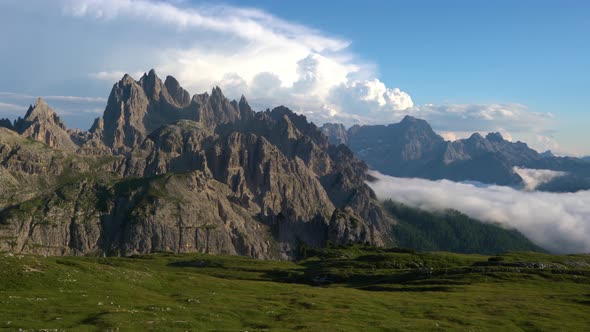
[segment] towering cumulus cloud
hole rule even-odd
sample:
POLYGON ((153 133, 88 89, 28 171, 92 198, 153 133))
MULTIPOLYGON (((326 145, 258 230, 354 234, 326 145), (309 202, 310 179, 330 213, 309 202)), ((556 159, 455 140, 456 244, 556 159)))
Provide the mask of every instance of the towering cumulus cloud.
MULTIPOLYGON (((38 96, 53 95, 78 96, 74 99, 52 100, 52 105, 70 127, 89 128, 97 111, 106 105, 104 98, 114 83, 127 72, 137 79, 152 67, 160 74, 175 76, 191 94, 209 91, 216 85, 220 86, 226 96, 238 100, 244 94, 255 111, 285 105, 318 124, 329 122, 346 124, 386 124, 400 121, 406 114, 425 119, 438 131, 445 132, 447 137, 469 135, 473 132, 501 132, 505 137, 512 135, 515 139, 534 143, 536 148, 542 150, 560 150, 550 136, 554 116, 515 102, 492 101, 488 104, 416 104, 413 95, 425 102, 434 100, 420 91, 409 93, 397 76, 379 77, 380 65, 351 47, 356 41, 283 18, 265 10, 228 4, 220 5, 212 1, 158 0, 65 0, 43 1, 2 0, 0 4, 0 38, 7 46, 0 53, 0 63, 10 63, 2 72, 7 79, 0 81, 0 117, 13 118, 38 96), (21 98, 29 93, 36 97, 21 98), (36 52, 29 52, 32 44, 36 52)), ((399 61, 393 53, 387 63, 399 61)))
POLYGON ((370 184, 380 199, 391 199, 409 205, 429 210, 455 209, 485 222, 499 223, 507 227, 516 228, 534 242, 552 252, 561 253, 590 253, 590 195, 590 191, 571 193, 526 192, 500 186, 480 186, 473 184, 458 183, 446 180, 434 181, 419 179, 405 179, 386 176, 376 172, 371 172, 378 180, 370 184))

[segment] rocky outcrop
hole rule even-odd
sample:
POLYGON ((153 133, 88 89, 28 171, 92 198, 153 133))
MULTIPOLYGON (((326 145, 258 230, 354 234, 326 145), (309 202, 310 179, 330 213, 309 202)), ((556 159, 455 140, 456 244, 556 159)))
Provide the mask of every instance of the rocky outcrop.
POLYGON ((113 86, 104 114, 103 143, 117 153, 125 153, 142 144, 144 139, 153 131, 163 126, 179 120, 191 120, 200 122, 210 128, 226 123, 232 123, 240 118, 240 104, 232 102, 225 98, 218 87, 213 89, 211 95, 207 93, 193 96, 189 101, 188 94, 173 77, 167 77, 164 84, 152 69, 138 81, 127 75, 113 86))
POLYGON ((245 255, 261 258, 295 258, 300 244, 318 247, 331 243, 371 243, 377 245, 393 243, 389 233, 392 222, 383 211, 373 192, 365 183, 367 167, 345 146, 333 146, 317 127, 283 106, 264 112, 253 112, 244 96, 238 101, 229 101, 217 86, 211 92, 190 97, 174 78, 168 76, 163 84, 153 70, 136 81, 127 74, 113 86, 103 117, 96 119, 89 131, 68 131, 56 115, 50 123, 46 104, 38 103, 19 124, 24 127, 24 121, 52 124, 63 130, 50 132, 67 135, 71 148, 58 150, 64 143, 53 137, 46 145, 36 142, 27 148, 27 140, 16 133, 0 137, 0 153, 4 156, 0 178, 9 188, 23 178, 43 184, 25 195, 4 202, 0 214, 0 239, 0 250, 61 255, 105 254, 110 255, 126 255, 159 251, 190 252, 194 251, 245 255))
POLYGON ((30 106, 24 118, 20 118, 15 122, 14 129, 20 134, 24 136, 38 141, 43 142, 53 148, 70 151, 74 151, 78 148, 71 138, 66 127, 57 114, 39 97, 34 105, 30 106))
POLYGON ((271 246, 272 240, 269 236, 268 227, 249 217, 247 209, 231 201, 232 193, 226 186, 208 178, 198 171, 181 175, 174 175, 136 180, 124 180, 109 186, 87 179, 63 187, 51 194, 2 210, 0 227, 5 241, 0 241, 0 250, 55 255, 125 255, 154 252, 200 252, 247 255, 260 258, 281 258, 271 246))
POLYGON ((14 130, 14 127, 13 122, 6 118, 2 118, 1 120, 0 118, 0 127, 7 128, 7 129, 14 130))
POLYGON ((328 234, 329 241, 334 244, 363 243, 361 244, 375 244, 375 237, 374 235, 376 231, 374 226, 365 224, 362 219, 355 215, 352 209, 348 208, 344 210, 339 209, 335 210, 330 220, 328 234))

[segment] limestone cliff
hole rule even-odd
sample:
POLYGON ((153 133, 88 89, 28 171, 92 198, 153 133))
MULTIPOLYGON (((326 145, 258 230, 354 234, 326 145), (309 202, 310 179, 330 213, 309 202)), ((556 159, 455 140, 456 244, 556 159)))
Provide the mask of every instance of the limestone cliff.
POLYGON ((365 182, 366 165, 344 146, 333 146, 314 124, 282 106, 266 112, 254 112, 243 97, 238 101, 229 101, 218 88, 191 98, 174 78, 167 77, 164 84, 152 70, 137 81, 126 75, 113 86, 103 117, 96 120, 89 131, 69 131, 44 102, 38 102, 18 124, 19 134, 0 127, 0 153, 3 158, 0 176, 0 250, 58 255, 126 255, 159 251, 228 253, 263 258, 294 258, 299 245, 324 246, 328 240, 333 243, 368 242, 378 245, 392 242, 390 235, 391 222, 365 182), (10 191, 18 187, 19 180, 31 183, 30 189, 10 198, 10 191), (25 137, 45 143, 29 142, 25 137), (35 123, 44 125, 30 130, 35 123))

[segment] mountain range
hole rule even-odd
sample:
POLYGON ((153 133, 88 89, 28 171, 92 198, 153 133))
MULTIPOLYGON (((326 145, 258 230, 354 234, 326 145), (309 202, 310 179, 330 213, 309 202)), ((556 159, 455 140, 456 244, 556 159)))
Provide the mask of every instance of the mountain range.
MULTIPOLYGON (((128 255, 158 252, 200 252, 243 255, 266 259, 295 259, 301 248, 356 243, 384 246, 399 244, 393 231, 399 221, 395 214, 385 208, 365 181, 371 181, 365 159, 371 166, 410 176, 438 163, 437 153, 448 144, 434 134, 426 122, 408 117, 400 124, 372 128, 356 126, 348 130, 336 125, 323 126, 337 131, 325 135, 312 123, 283 106, 260 112, 253 111, 244 96, 238 101, 227 99, 218 87, 207 93, 192 96, 170 75, 163 82, 152 69, 137 81, 127 74, 113 85, 104 112, 87 131, 69 129, 51 107, 41 97, 16 121, 0 120, 0 251, 54 255, 128 255), (338 134, 350 146, 330 144, 338 134), (402 157, 402 169, 390 163, 397 155, 402 157), (376 156, 379 152, 386 157, 381 163, 376 156)), ((453 145, 453 150, 443 156, 467 161, 480 142, 494 141, 493 147, 500 151, 501 137, 491 136, 486 139, 475 137, 476 144, 453 145)), ((514 239, 496 250, 532 247, 525 237, 493 225, 485 229, 499 237, 514 239)), ((523 153, 536 161, 536 155, 520 143, 507 156, 523 153)), ((450 238, 472 238, 461 235, 462 228, 452 227, 450 238)), ((438 239, 428 239, 430 245, 446 248, 438 239)), ((414 229, 412 218, 405 218, 406 229, 414 229)), ((473 219, 461 223, 480 223, 473 219)), ((516 181, 512 174, 506 181, 516 181)))
POLYGON ((569 157, 556 157, 551 152, 539 153, 522 142, 512 142, 504 139, 500 133, 489 133, 484 137, 476 132, 468 138, 454 141, 447 141, 437 134, 427 122, 407 115, 400 123, 386 125, 355 125, 347 129, 341 124, 324 124, 321 129, 328 136, 331 143, 346 145, 371 168, 388 175, 400 177, 415 177, 435 180, 446 179, 457 181, 475 181, 490 184, 517 186, 524 186, 523 178, 515 171, 515 167, 521 168, 549 170, 563 172, 563 175, 539 186, 538 190, 571 192, 590 188, 590 164, 581 159, 569 157))
POLYGON ((212 92, 190 96, 172 76, 161 81, 153 70, 136 81, 127 74, 113 86, 103 116, 96 119, 89 131, 68 130, 57 114, 40 98, 29 108, 25 116, 13 122, 3 120, 0 130, 0 239, 0 250, 49 254, 129 254, 159 251, 183 252, 194 251, 247 255, 262 258, 289 258, 300 243, 321 247, 328 241, 335 244, 357 242, 379 245, 392 243, 390 232, 391 222, 365 181, 366 165, 343 146, 330 145, 328 140, 313 124, 283 106, 264 112, 254 112, 243 97, 238 101, 229 101, 217 87, 212 92))

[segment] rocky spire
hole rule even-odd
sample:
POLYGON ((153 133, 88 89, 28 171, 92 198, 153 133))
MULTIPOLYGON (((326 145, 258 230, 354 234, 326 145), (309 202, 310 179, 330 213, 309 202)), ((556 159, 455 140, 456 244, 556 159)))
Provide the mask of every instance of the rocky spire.
POLYGON ((175 78, 171 76, 167 76, 165 80, 164 85, 168 93, 173 101, 180 107, 185 107, 189 105, 191 100, 190 94, 183 88, 175 78))
POLYGON ((145 93, 146 87, 150 85, 148 81, 150 76, 145 74, 139 82, 135 81, 130 75, 125 74, 119 82, 115 83, 112 89, 103 115, 104 125, 104 144, 116 151, 122 151, 133 147, 141 143, 147 132, 144 123, 144 118, 148 108, 149 100, 145 93))
POLYGON ((139 81, 139 83, 143 88, 147 97, 152 100, 160 100, 160 95, 162 91, 163 84, 159 77, 156 74, 155 70, 151 69, 148 74, 144 74, 139 81))
POLYGON ((248 103, 248 102, 243 94, 238 103, 238 108, 240 113, 241 119, 245 120, 253 118, 255 113, 254 112, 248 103))
POLYGON ((77 149, 76 144, 72 141, 65 125, 58 115, 54 111, 40 96, 34 104, 29 107, 24 119, 20 118, 16 121, 14 126, 16 131, 22 135, 45 143, 52 147, 60 149, 73 151, 77 149))
POLYGON ((502 143, 500 142, 504 142, 504 138, 503 137, 499 132, 494 132, 496 133, 489 133, 485 136, 488 141, 502 143))
POLYGON ((7 118, 3 118, 1 119, 0 120, 0 127, 3 127, 12 130, 14 130, 14 126, 12 122, 7 118))

